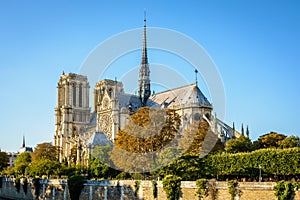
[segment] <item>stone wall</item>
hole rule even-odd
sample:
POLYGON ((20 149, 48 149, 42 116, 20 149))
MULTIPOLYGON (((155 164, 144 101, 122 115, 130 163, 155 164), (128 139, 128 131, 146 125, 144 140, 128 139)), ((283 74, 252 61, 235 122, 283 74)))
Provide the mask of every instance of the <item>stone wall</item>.
MULTIPOLYGON (((85 185, 81 193, 80 200, 90 200, 94 199, 107 200, 166 200, 166 195, 163 189, 161 180, 157 182, 157 198, 153 198, 153 187, 151 181, 140 181, 139 190, 135 192, 135 180, 116 181, 118 180, 110 181, 104 180, 102 181, 88 181, 85 185)), ((33 185, 30 180, 27 186, 28 190, 27 194, 25 194, 21 183, 20 191, 17 192, 13 182, 11 179, 4 179, 3 182, 2 188, 0 188, 0 197, 11 199, 22 199, 27 200, 36 199, 53 200, 51 199, 70 200, 69 194, 66 181, 62 180, 51 180, 49 181, 45 180, 41 181, 41 186, 40 193, 38 198, 35 197, 35 191, 33 185)), ((272 182, 240 182, 238 186, 239 192, 235 199, 238 200, 277 200, 274 194, 273 186, 274 187, 276 183, 272 182)), ((230 195, 228 191, 226 182, 219 182, 215 181, 210 183, 215 187, 209 190, 209 196, 203 200, 231 200, 230 195)), ((181 181, 180 200, 190 200, 197 199, 196 194, 197 187, 195 181, 181 181)), ((300 200, 300 191, 296 191, 295 194, 294 200, 300 200)))

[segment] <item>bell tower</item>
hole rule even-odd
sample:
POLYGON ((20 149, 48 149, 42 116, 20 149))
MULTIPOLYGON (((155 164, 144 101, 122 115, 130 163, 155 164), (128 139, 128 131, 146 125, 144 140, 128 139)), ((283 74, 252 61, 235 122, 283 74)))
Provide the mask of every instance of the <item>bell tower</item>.
POLYGON ((90 87, 86 76, 71 73, 65 74, 64 72, 61 76, 57 86, 58 96, 57 102, 57 106, 55 109, 55 119, 56 117, 55 126, 54 145, 59 147, 59 161, 61 162, 71 154, 71 150, 76 144, 76 138, 78 138, 80 133, 83 131, 85 126, 89 123, 90 117, 89 96, 89 89, 90 87))

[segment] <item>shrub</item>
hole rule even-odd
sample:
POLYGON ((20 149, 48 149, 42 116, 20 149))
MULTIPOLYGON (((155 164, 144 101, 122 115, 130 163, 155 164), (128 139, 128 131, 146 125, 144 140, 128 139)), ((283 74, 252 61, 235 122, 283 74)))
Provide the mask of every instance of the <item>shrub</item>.
POLYGON ((85 181, 85 178, 83 176, 79 175, 73 175, 75 176, 71 176, 68 180, 68 184, 70 196, 71 200, 79 200, 79 197, 82 189, 83 189, 85 181))
POLYGON ((294 187, 292 183, 287 181, 286 182, 284 181, 279 181, 281 182, 277 182, 276 186, 274 186, 275 195, 278 199, 279 200, 287 200, 291 199, 294 194, 294 187))
POLYGON ((229 192, 231 196, 231 200, 234 200, 235 196, 238 195, 240 191, 239 190, 237 187, 238 187, 238 182, 233 180, 229 180, 227 183, 229 192))
POLYGON ((208 190, 207 183, 208 183, 207 179, 199 179, 197 180, 196 181, 197 189, 196 193, 198 197, 199 200, 203 199, 203 198, 208 196, 208 190))
POLYGON ((181 180, 181 178, 175 175, 166 175, 162 182, 163 184, 163 189, 165 190, 167 197, 168 200, 177 200, 179 199, 181 180))

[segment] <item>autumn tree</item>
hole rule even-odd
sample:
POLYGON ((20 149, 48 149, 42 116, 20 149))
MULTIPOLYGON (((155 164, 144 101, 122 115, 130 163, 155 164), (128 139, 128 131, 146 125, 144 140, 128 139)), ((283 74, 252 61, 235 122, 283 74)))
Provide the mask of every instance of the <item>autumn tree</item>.
POLYGON ((58 152, 57 147, 54 146, 50 143, 45 142, 45 143, 38 144, 33 153, 32 154, 32 160, 35 161, 47 159, 48 160, 57 161, 58 159, 58 152))
POLYGON ((124 129, 118 132, 115 141, 115 146, 110 155, 116 168, 128 171, 134 171, 138 170, 140 171, 151 168, 150 164, 155 156, 155 152, 160 150, 170 143, 178 140, 175 138, 179 136, 180 121, 180 117, 174 110, 166 109, 155 109, 147 107, 142 107, 130 117, 130 121, 124 129))
POLYGON ((183 132, 182 137, 180 140, 179 145, 182 149, 185 149, 185 153, 194 154, 198 154, 200 151, 202 144, 203 146, 204 139, 207 133, 209 126, 207 122, 205 121, 200 121, 198 122, 194 122, 188 126, 186 130, 183 132))

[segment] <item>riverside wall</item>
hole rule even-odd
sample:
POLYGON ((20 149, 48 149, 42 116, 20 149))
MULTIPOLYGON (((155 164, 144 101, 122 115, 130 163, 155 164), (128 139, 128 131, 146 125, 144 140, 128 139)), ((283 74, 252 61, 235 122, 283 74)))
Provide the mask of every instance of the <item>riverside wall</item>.
MULTIPOLYGON (((166 195, 163 189, 161 181, 157 181, 157 197, 154 199, 152 181, 140 181, 139 189, 136 191, 135 184, 136 186, 136 181, 132 180, 116 181, 118 180, 110 181, 102 180, 104 181, 88 181, 82 189, 79 200, 91 200, 95 199, 106 200, 166 200, 166 195)), ((50 200, 56 199, 63 200, 70 200, 67 184, 66 180, 42 180, 39 195, 36 197, 34 187, 31 181, 27 184, 27 193, 24 192, 22 183, 18 193, 12 179, 3 179, 1 188, 0 189, 0 198, 27 200, 37 199, 50 200)), ((277 200, 273 188, 276 183, 272 182, 239 182, 238 186, 239 194, 235 198, 235 200, 277 200)), ((209 190, 209 196, 204 198, 204 200, 229 200, 231 199, 226 182, 213 181, 209 190)), ((197 199, 196 192, 197 189, 196 182, 192 181, 181 181, 180 200, 190 200, 197 199)), ((295 192, 294 200, 300 200, 300 191, 295 192)))

